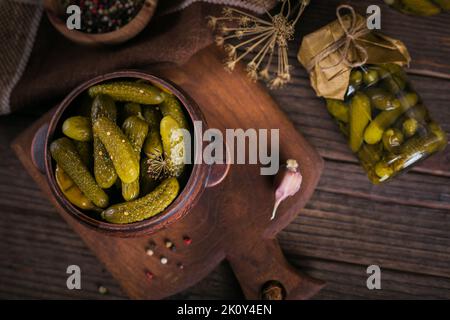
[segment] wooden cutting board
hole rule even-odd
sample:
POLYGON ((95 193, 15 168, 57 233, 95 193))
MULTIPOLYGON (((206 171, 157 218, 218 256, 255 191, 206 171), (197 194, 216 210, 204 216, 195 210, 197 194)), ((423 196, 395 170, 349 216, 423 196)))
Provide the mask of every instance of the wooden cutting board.
POLYGON ((244 68, 240 66, 231 74, 223 68, 221 52, 211 47, 197 53, 185 66, 168 69, 150 71, 158 75, 169 79, 184 89, 199 105, 206 117, 209 126, 220 130, 241 128, 272 129, 280 129, 280 155, 281 163, 290 158, 298 160, 303 177, 302 190, 281 204, 276 220, 269 221, 274 201, 273 177, 260 176, 260 165, 232 165, 227 177, 220 185, 206 190, 198 204, 186 217, 152 236, 128 239, 117 238, 101 234, 78 223, 63 210, 52 196, 44 175, 33 164, 31 153, 31 144, 37 130, 50 120, 53 110, 45 115, 16 139, 12 146, 26 169, 57 208, 60 214, 104 264, 130 297, 136 299, 160 299, 177 293, 193 285, 209 274, 223 260, 227 258, 248 300, 261 298, 261 288, 267 282, 273 280, 279 281, 285 287, 287 299, 309 299, 323 287, 323 282, 304 275, 290 265, 285 259, 275 237, 284 228, 299 214, 317 185, 323 165, 321 157, 297 131, 260 84, 251 82, 246 76, 244 68), (150 246, 154 252, 153 256, 146 255, 146 249, 150 246), (168 240, 175 245, 171 250, 165 245, 168 240), (167 264, 160 263, 163 257, 167 259, 167 264))

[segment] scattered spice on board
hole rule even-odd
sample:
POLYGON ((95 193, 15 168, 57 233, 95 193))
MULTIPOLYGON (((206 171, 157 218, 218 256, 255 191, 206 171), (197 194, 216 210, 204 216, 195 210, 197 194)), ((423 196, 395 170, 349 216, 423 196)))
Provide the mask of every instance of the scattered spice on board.
POLYGON ((191 245, 192 241, 192 239, 190 237, 186 236, 184 236, 183 239, 184 244, 188 246, 191 245))
POLYGON ((154 254, 154 250, 150 249, 149 247, 147 250, 146 248, 146 254, 149 256, 153 256, 154 254))
POLYGON ((104 295, 108 294, 109 290, 105 287, 101 285, 98 287, 98 292, 103 295, 104 295))
POLYGON ((105 33, 117 30, 131 21, 138 13, 143 6, 145 0, 61 0, 65 13, 68 6, 73 5, 79 6, 81 10, 81 29, 80 31, 88 33, 105 33))
POLYGON ((151 272, 147 270, 144 271, 145 276, 148 281, 152 281, 154 277, 154 274, 151 272))

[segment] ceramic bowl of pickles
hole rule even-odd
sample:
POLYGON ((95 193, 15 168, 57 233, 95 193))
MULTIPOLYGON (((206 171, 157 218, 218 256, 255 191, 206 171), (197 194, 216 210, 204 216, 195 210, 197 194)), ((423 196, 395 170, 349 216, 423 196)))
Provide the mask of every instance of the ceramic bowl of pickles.
POLYGON ((121 71, 98 77, 83 84, 71 92, 58 107, 49 124, 44 146, 45 168, 49 184, 57 200, 67 212, 81 222, 100 231, 123 237, 135 236, 152 233, 183 217, 197 201, 208 184, 209 166, 202 164, 186 164, 184 156, 193 146, 185 141, 182 129, 193 134, 193 121, 200 121, 207 127, 203 114, 193 100, 177 86, 156 76, 136 71, 121 71))

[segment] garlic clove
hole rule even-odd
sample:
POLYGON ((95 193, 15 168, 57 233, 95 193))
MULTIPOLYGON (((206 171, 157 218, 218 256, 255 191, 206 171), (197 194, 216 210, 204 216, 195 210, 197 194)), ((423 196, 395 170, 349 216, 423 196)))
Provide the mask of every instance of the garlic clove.
POLYGON ((275 179, 275 202, 270 221, 276 217, 276 213, 281 202, 287 198, 296 194, 300 189, 302 181, 302 176, 298 169, 298 162, 293 159, 288 159, 286 164, 283 168, 283 170, 279 172, 275 179))

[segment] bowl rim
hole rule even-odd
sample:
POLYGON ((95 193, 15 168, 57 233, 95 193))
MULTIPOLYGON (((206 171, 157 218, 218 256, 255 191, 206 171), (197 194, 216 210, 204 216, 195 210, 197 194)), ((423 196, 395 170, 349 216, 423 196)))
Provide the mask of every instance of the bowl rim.
POLYGON ((55 0, 44 0, 44 9, 49 20, 54 27, 63 35, 70 40, 81 44, 90 45, 98 45, 119 44, 127 41, 138 35, 148 24, 155 13, 159 0, 144 0, 142 7, 136 15, 129 22, 118 29, 113 31, 102 33, 88 33, 75 30, 68 30, 63 20, 53 9, 51 2, 55 0))
MULTIPOLYGON (((77 98, 93 85, 114 79, 133 78, 146 80, 168 90, 178 98, 192 122, 201 120, 203 128, 209 128, 204 115, 197 104, 191 97, 175 84, 163 78, 145 72, 134 70, 121 70, 101 75, 84 82, 71 91, 58 106, 51 119, 45 135, 44 153, 46 177, 52 193, 63 208, 75 219, 96 230, 123 237, 133 237, 153 233, 184 217, 197 202, 205 189, 211 166, 204 163, 193 164, 191 172, 186 184, 176 198, 164 211, 157 215, 141 221, 128 224, 115 224, 102 221, 88 215, 68 201, 62 192, 57 186, 54 170, 53 160, 49 151, 51 142, 58 126, 62 120, 62 116, 77 98)), ((197 157, 203 150, 199 147, 193 157, 197 157)), ((198 138, 193 127, 194 139, 198 138)))

